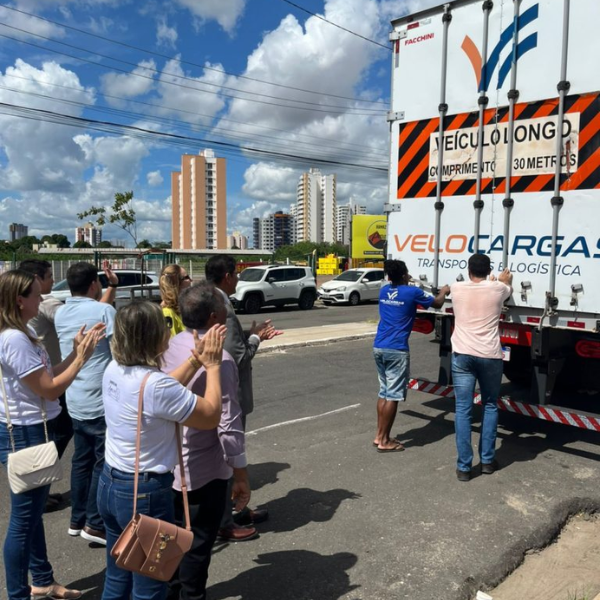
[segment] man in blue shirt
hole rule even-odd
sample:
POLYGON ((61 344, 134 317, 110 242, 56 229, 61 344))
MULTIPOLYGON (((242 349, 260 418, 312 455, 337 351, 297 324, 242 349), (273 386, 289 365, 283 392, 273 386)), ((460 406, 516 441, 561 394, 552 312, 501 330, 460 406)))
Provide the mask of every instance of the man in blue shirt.
POLYGON ((381 288, 379 298, 379 311, 380 319, 374 343, 373 351, 379 379, 379 390, 377 406, 377 432, 373 443, 380 453, 396 452, 404 450, 404 446, 395 439, 389 439, 397 411, 398 402, 406 400, 409 376, 409 350, 408 341, 416 315, 417 306, 439 308, 443 305, 445 297, 451 292, 449 286, 444 286, 436 297, 424 292, 419 288, 409 285, 410 277, 405 262, 397 260, 385 260, 384 265, 384 272, 390 283, 381 288))
MULTIPOLYGON (((85 325, 87 329, 100 322, 106 324, 106 338, 100 341, 93 354, 68 390, 66 396, 68 410, 73 422, 74 442, 71 476, 71 498, 72 510, 68 534, 74 536, 81 536, 84 540, 106 545, 105 527, 99 514, 96 500, 98 481, 104 465, 105 422, 102 395, 102 381, 105 369, 112 358, 109 343, 113 333, 115 310, 111 304, 99 301, 102 296, 102 288, 97 268, 89 263, 81 262, 73 265, 67 270, 67 281, 72 295, 55 315, 55 325, 63 358, 71 352, 73 339, 81 327, 85 325)), ((113 289, 118 285, 114 281, 108 285, 113 289)))

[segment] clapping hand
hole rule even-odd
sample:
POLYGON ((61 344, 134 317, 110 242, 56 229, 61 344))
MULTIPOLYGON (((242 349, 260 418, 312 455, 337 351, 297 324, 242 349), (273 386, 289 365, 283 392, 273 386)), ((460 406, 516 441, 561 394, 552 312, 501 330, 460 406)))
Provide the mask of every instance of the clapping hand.
POLYGON ((253 321, 250 331, 251 334, 258 335, 261 341, 269 340, 275 337, 284 333, 284 332, 280 330, 276 330, 272 325, 272 321, 269 319, 257 325, 255 321, 253 321))
POLYGON ((91 357, 99 341, 105 338, 106 334, 106 325, 103 323, 96 323, 89 331, 85 332, 86 325, 82 326, 75 337, 73 343, 76 354, 78 358, 82 359, 84 363, 91 357))
POLYGON ((200 339, 196 330, 193 331, 194 343, 194 348, 192 352, 195 358, 207 369, 221 364, 222 360, 223 346, 227 329, 225 325, 215 325, 207 331, 204 337, 200 339))
POLYGON ((112 271, 109 260, 104 260, 102 265, 106 277, 109 284, 117 285, 119 282, 118 276, 112 271))

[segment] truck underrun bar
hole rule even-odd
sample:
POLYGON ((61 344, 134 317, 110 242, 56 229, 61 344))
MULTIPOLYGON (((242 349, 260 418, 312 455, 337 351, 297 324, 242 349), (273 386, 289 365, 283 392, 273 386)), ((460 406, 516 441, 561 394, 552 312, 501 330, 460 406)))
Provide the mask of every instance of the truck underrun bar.
MULTIPOLYGON (((479 112, 477 159, 476 192, 476 196, 473 203, 474 209, 474 253, 479 253, 479 242, 481 213, 484 206, 484 202, 481 198, 481 194, 483 171, 483 160, 484 122, 485 110, 488 104, 488 97, 486 91, 482 85, 478 98, 479 112)), ((489 18, 494 3, 490 0, 486 0, 483 5, 483 35, 481 51, 482 63, 482 72, 487 64, 488 54, 489 18)), ((485 73, 481 72, 481 78, 483 82, 485 73)))
POLYGON ((517 77, 518 44, 519 40, 519 24, 520 6, 521 0, 513 0, 514 4, 513 31, 513 44, 511 62, 511 82, 510 89, 507 94, 509 103, 508 137, 506 163, 505 196, 502 203, 504 210, 503 243, 503 254, 502 265, 505 269, 509 264, 508 259, 509 251, 510 229, 510 217, 512 209, 514 205, 514 201, 511 197, 511 180, 513 169, 514 136, 515 118, 515 107, 519 94, 516 87, 517 77))
MULTIPOLYGON (((600 418, 585 414, 546 405, 537 405, 516 401, 507 396, 498 397, 498 407, 505 411, 556 423, 594 431, 600 432, 600 418)), ((423 379, 414 378, 409 380, 409 389, 448 398, 455 398, 453 386, 443 385, 423 379)), ((481 404, 481 394, 474 394, 474 404, 481 404)))
POLYGON ((435 211, 435 230, 434 237, 435 241, 434 256, 434 263, 433 292, 437 293, 439 286, 439 260, 441 225, 441 214, 444 208, 444 204, 441 199, 442 198, 444 137, 444 120, 449 108, 446 102, 447 70, 448 48, 448 31, 452 16, 448 3, 444 8, 444 11, 442 19, 444 28, 443 33, 441 78, 440 89, 439 120, 439 146, 436 197, 436 201, 434 205, 435 211))

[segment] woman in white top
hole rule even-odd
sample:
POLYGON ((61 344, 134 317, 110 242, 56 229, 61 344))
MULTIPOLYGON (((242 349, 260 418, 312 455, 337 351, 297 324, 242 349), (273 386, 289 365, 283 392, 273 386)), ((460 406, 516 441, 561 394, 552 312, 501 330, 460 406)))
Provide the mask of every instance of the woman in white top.
POLYGON ((210 330, 182 365, 168 375, 160 371, 162 356, 168 346, 170 333, 159 305, 145 301, 135 301, 117 311, 111 345, 113 360, 108 366, 103 378, 103 396, 106 424, 105 466, 98 486, 98 507, 106 528, 107 544, 107 568, 102 600, 165 600, 167 593, 167 584, 118 568, 111 554, 112 547, 132 517, 135 464, 135 454, 139 393, 145 377, 149 374, 144 390, 138 487, 137 512, 174 523, 174 505, 172 492, 173 470, 179 459, 175 435, 178 424, 201 429, 217 428, 221 413, 220 368, 225 326, 216 326, 210 330), (207 386, 204 398, 197 396, 185 387, 202 365, 207 369, 207 386))
MULTIPOLYGON (((54 436, 54 423, 61 410, 58 398, 72 382, 92 353, 103 332, 103 326, 94 328, 84 336, 82 328, 75 340, 73 352, 64 361, 53 368, 48 355, 32 328, 28 327, 27 322, 37 315, 41 299, 41 285, 37 277, 23 270, 15 269, 0 275, 0 362, 15 449, 19 450, 46 442, 44 427, 43 408, 46 413, 48 437, 51 441, 54 436)), ((37 600, 42 598, 75 599, 81 596, 81 591, 67 589, 56 582, 47 555, 43 521, 43 514, 50 485, 17 494, 10 492, 11 512, 4 547, 4 561, 8 600, 37 600), (33 587, 28 584, 28 570, 32 574, 33 587)), ((12 449, 11 436, 8 430, 4 398, 0 405, 0 460, 5 466, 12 449)))

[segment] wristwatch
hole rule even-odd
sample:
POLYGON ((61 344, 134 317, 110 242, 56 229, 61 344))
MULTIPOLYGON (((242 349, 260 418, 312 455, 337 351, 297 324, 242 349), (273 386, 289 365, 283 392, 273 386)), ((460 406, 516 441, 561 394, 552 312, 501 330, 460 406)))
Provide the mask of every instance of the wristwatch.
POLYGON ((108 287, 111 288, 116 288, 118 287, 118 283, 108 283, 108 287))

